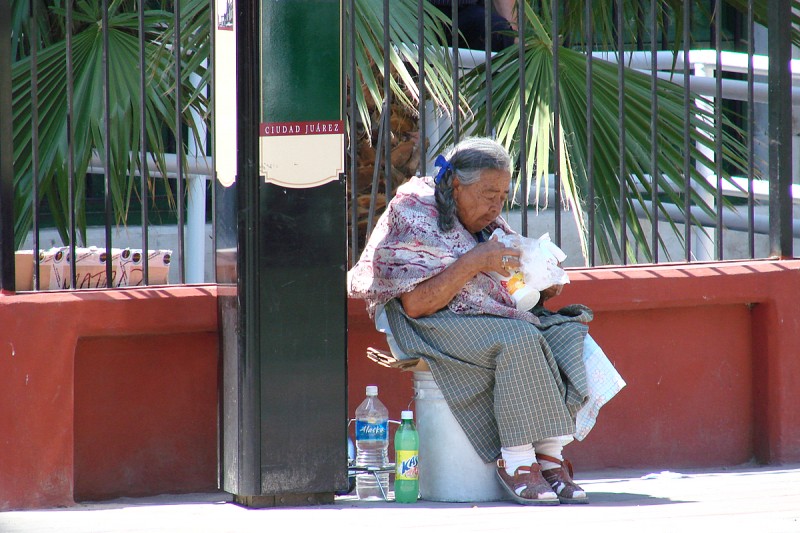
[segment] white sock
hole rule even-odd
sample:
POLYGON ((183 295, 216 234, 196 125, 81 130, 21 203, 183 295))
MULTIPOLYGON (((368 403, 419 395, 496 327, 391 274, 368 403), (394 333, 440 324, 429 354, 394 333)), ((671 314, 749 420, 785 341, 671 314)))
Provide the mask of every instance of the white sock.
MULTIPOLYGON (((547 455, 560 461, 563 461, 563 447, 573 441, 573 436, 567 435, 565 436, 546 438, 534 443, 536 453, 547 455)), ((545 460, 540 460, 542 470, 548 470, 556 468, 560 468, 560 464, 545 460)), ((585 491, 575 491, 572 498, 581 498, 585 496, 585 491)), ((563 487, 557 487, 557 492, 561 491, 563 487)))
MULTIPOLYGON (((506 473, 512 477, 519 466, 530 466, 537 462, 535 455, 534 449, 532 444, 507 447, 501 447, 501 455, 506 465, 506 473)), ((516 490, 518 495, 525 490, 524 486, 516 490)), ((540 497, 547 497, 550 493, 545 493, 537 495, 540 497)), ((555 498, 555 493, 552 493, 552 497, 555 498)))
POLYGON ((519 446, 503 447, 501 449, 501 456, 505 462, 507 474, 513 476, 517 468, 521 466, 529 466, 537 462, 535 455, 534 449, 532 444, 528 444, 519 446))
MULTIPOLYGON (((563 460, 563 447, 573 440, 571 436, 562 436, 560 437, 551 437, 543 439, 534 443, 535 453, 547 455, 561 461, 563 460)), ((542 467, 542 470, 548 470, 556 468, 560 468, 560 464, 545 460, 541 460, 540 463, 542 467)))

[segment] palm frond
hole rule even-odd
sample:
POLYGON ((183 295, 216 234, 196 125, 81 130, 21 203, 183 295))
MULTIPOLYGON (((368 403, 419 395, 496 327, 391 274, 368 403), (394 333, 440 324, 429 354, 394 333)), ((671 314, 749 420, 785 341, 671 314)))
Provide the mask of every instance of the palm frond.
MULTIPOLYGON (((442 44, 445 40, 444 27, 450 21, 443 13, 425 1, 424 6, 424 40, 419 44, 417 32, 418 22, 417 1, 392 2, 389 13, 390 69, 390 88, 393 99, 414 114, 419 102, 419 91, 416 81, 420 68, 426 69, 426 97, 439 109, 449 109, 453 100, 451 80, 452 76, 452 66, 450 58, 442 44), (425 62, 423 67, 418 64, 418 46, 425 46, 425 62)), ((355 64, 360 86, 351 87, 351 98, 354 97, 361 121, 369 131, 372 120, 368 110, 371 104, 381 107, 383 100, 383 80, 379 72, 383 66, 384 21, 383 2, 379 0, 355 0, 355 35, 346 32, 345 51, 350 49, 349 39, 355 39, 355 64)), ((349 54, 345 54, 345 72, 349 74, 351 70, 349 54)))
MULTIPOLYGON (((684 189, 683 162, 683 124, 684 101, 683 88, 666 80, 657 80, 659 107, 657 118, 650 115, 651 77, 626 67, 624 97, 625 165, 628 172, 622 178, 619 174, 618 65, 594 59, 593 76, 594 179, 595 199, 585 198, 589 179, 584 162, 588 160, 586 120, 587 107, 586 56, 577 50, 559 47, 560 96, 559 105, 562 137, 553 139, 553 56, 547 21, 539 18, 532 9, 527 8, 528 28, 525 44, 525 111, 530 133, 525 160, 526 165, 515 178, 518 187, 520 178, 529 179, 529 186, 537 196, 546 195, 547 179, 553 170, 552 149, 557 142, 563 155, 560 170, 565 201, 571 207, 586 248, 585 208, 588 202, 595 202, 597 221, 596 239, 600 257, 606 262, 625 253, 632 257, 633 247, 623 250, 617 236, 623 217, 634 240, 649 258, 650 246, 635 210, 636 204, 642 205, 651 192, 650 168, 651 120, 657 120, 658 166, 660 174, 655 182, 665 201, 683 205, 680 195, 684 189), (618 202, 623 181, 628 192, 621 209, 618 202)), ((496 104, 497 139, 512 151, 519 145, 520 102, 517 50, 506 49, 492 59, 492 99, 496 104)), ((713 150, 715 133, 713 102, 693 94, 690 103, 692 153, 688 155, 699 164, 714 168, 714 163, 702 148, 713 150)), ((485 67, 479 67, 465 77, 465 92, 471 96, 470 106, 477 110, 473 127, 480 132, 486 121, 486 90, 485 67)), ((741 142, 741 132, 726 118, 722 142, 726 164, 736 168, 744 168, 747 154, 741 142)), ((691 173, 691 201, 709 213, 715 212, 701 194, 714 189, 693 165, 691 173)), ((670 218, 660 203, 665 220, 670 218)))
MULTIPOLYGON (((14 115, 16 244, 21 244, 32 224, 33 202, 47 201, 63 242, 69 243, 68 219, 72 208, 69 204, 67 86, 66 43, 62 36, 38 52, 37 63, 39 90, 39 182, 40 198, 33 199, 32 125, 30 55, 16 61, 12 68, 12 93, 14 115)), ((109 7, 108 64, 110 85, 109 136, 111 198, 117 223, 124 224, 134 188, 134 180, 139 168, 140 135, 139 38, 135 3, 118 0, 109 7)), ((81 242, 85 244, 86 218, 84 196, 86 174, 93 155, 97 154, 104 159, 106 151, 102 34, 100 7, 94 2, 82 0, 75 3, 75 29, 72 37, 73 85, 73 117, 70 126, 75 135, 71 155, 74 161, 75 218, 81 242)), ((144 98, 146 126, 147 151, 159 154, 166 152, 162 128, 175 132, 175 102, 174 58, 163 53, 164 45, 174 32, 170 13, 160 8, 146 11, 145 21, 147 38, 145 48, 147 84, 144 98)), ((183 49, 190 51, 183 55, 185 77, 181 81, 185 98, 182 108, 182 121, 196 137, 200 136, 201 124, 194 124, 193 113, 207 119, 209 106, 202 92, 208 77, 202 62, 208 57, 208 6, 200 0, 186 0, 182 4, 191 15, 181 33, 186 42, 183 49), (188 81, 190 73, 200 74, 200 83, 188 81)), ((50 8, 45 15, 55 20, 63 20, 63 8, 50 8)), ((161 155, 156 162, 162 175, 167 175, 166 161, 161 155)))

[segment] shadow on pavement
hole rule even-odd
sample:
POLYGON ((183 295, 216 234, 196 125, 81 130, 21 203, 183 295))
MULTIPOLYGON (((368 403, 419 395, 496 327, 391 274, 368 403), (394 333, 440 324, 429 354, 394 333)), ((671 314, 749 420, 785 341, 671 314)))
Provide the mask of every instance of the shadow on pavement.
MULTIPOLYGON (((400 504, 393 501, 359 501, 354 495, 337 498, 334 506, 345 508, 355 508, 360 507, 372 509, 422 508, 427 509, 446 509, 508 507, 523 507, 509 500, 482 502, 439 502, 420 500, 413 504, 400 504)), ((609 492, 600 492, 588 491, 590 500, 589 505, 569 505, 570 508, 593 507, 622 507, 666 505, 670 504, 691 503, 686 501, 637 493, 609 492)), ((328 506, 319 506, 318 508, 325 508, 328 506)))

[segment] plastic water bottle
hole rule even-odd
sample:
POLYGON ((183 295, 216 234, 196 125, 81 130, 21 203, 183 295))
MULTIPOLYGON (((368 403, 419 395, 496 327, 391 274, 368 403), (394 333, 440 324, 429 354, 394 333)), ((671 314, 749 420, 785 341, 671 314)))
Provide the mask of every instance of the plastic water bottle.
MULTIPOLYGON (((370 467, 385 468, 388 463, 388 410, 378 398, 378 386, 371 385, 366 387, 366 398, 356 410, 356 467, 370 467)), ((389 472, 378 474, 378 481, 373 473, 357 474, 356 479, 356 491, 360 500, 382 500, 389 490, 389 472)))
POLYGON ((395 501, 401 503, 416 503, 419 492, 419 472, 418 468, 419 456, 419 436, 413 421, 413 411, 402 411, 401 420, 401 425, 395 433, 394 442, 395 448, 396 470, 394 489, 395 493, 395 501))

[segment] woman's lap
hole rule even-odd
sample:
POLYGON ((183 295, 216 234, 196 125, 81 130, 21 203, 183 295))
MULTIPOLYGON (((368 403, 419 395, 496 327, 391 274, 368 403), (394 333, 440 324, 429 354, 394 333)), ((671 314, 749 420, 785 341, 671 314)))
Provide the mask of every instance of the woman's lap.
MULTIPOLYGON (((407 353, 425 358, 454 415, 459 421, 478 452, 486 460, 491 460, 501 445, 510 446, 532 442, 547 437, 568 434, 574 432, 574 415, 580 405, 566 405, 564 399, 575 395, 565 394, 574 387, 561 381, 560 361, 574 366, 572 359, 580 361, 581 347, 571 356, 560 346, 554 354, 548 337, 562 343, 559 337, 574 338, 576 333, 557 333, 561 326, 550 328, 543 332, 528 322, 486 315, 472 316, 458 315, 446 310, 421 319, 412 319, 403 314, 401 305, 395 301, 386 306, 392 332, 400 345, 407 353)), ((566 329, 580 331, 570 326, 566 329)))

